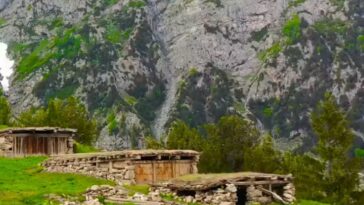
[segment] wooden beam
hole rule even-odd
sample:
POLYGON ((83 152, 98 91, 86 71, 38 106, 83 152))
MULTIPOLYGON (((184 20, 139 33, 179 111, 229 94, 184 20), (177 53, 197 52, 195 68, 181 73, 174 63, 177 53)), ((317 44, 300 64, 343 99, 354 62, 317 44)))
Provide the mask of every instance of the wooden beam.
POLYGON ((275 180, 273 181, 253 181, 237 182, 230 182, 233 184, 237 186, 241 186, 258 185, 275 185, 286 184, 291 183, 287 181, 275 180))

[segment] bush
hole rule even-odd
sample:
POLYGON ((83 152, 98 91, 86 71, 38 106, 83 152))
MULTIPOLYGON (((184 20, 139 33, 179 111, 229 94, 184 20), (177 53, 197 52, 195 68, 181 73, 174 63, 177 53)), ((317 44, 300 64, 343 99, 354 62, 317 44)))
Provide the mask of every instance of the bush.
POLYGON ((296 43, 300 38, 302 34, 301 27, 301 20, 300 18, 297 14, 287 21, 283 27, 282 32, 283 36, 286 37, 286 41, 288 45, 296 43))
POLYGON ((276 42, 269 48, 259 53, 258 56, 259 60, 264 64, 270 63, 274 63, 276 59, 277 59, 279 55, 282 50, 282 46, 280 42, 276 42))
POLYGON ((86 145, 75 142, 74 145, 74 153, 87 153, 98 152, 101 151, 96 148, 92 146, 88 145, 86 145))

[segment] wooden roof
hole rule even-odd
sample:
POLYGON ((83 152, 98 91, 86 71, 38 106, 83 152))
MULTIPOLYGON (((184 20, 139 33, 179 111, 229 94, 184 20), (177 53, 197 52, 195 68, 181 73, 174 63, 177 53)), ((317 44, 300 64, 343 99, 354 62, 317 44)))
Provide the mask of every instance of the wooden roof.
POLYGON ((12 128, 8 128, 0 130, 0 134, 13 134, 20 133, 18 134, 27 133, 61 133, 70 134, 74 134, 78 131, 75 129, 64 128, 54 127, 14 127, 10 127, 12 128))
POLYGON ((241 172, 237 173, 232 173, 210 174, 199 174, 187 175, 176 178, 166 183, 153 185, 156 186, 162 186, 167 187, 174 190, 179 190, 198 191, 202 191, 214 189, 222 186, 228 184, 234 184, 238 186, 261 185, 282 185, 290 183, 293 181, 293 176, 289 174, 290 175, 267 174, 265 173, 247 172, 241 172))

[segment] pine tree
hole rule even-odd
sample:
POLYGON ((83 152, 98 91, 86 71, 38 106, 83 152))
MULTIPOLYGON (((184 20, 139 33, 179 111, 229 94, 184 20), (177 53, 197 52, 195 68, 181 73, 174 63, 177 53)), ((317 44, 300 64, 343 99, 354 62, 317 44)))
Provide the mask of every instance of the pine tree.
POLYGON ((357 160, 349 157, 349 152, 352 147, 354 139, 354 136, 347 120, 344 112, 339 109, 334 97, 330 94, 326 94, 324 101, 320 102, 317 108, 316 112, 312 113, 311 119, 314 132, 318 138, 317 151, 318 154, 325 166, 324 173, 324 179, 321 181, 327 196, 327 200, 333 204, 351 204, 351 195, 358 185, 358 175, 360 168, 360 166, 357 160))

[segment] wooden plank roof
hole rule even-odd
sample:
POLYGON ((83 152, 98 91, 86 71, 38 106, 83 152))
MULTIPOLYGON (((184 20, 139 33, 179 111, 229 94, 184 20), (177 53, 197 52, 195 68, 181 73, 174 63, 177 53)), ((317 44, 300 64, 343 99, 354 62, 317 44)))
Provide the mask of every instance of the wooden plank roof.
POLYGON ((25 133, 62 133, 73 134, 77 133, 77 130, 75 129, 64 128, 54 127, 10 127, 12 128, 8 128, 0 130, 0 134, 11 134, 20 133, 18 134, 25 133))

